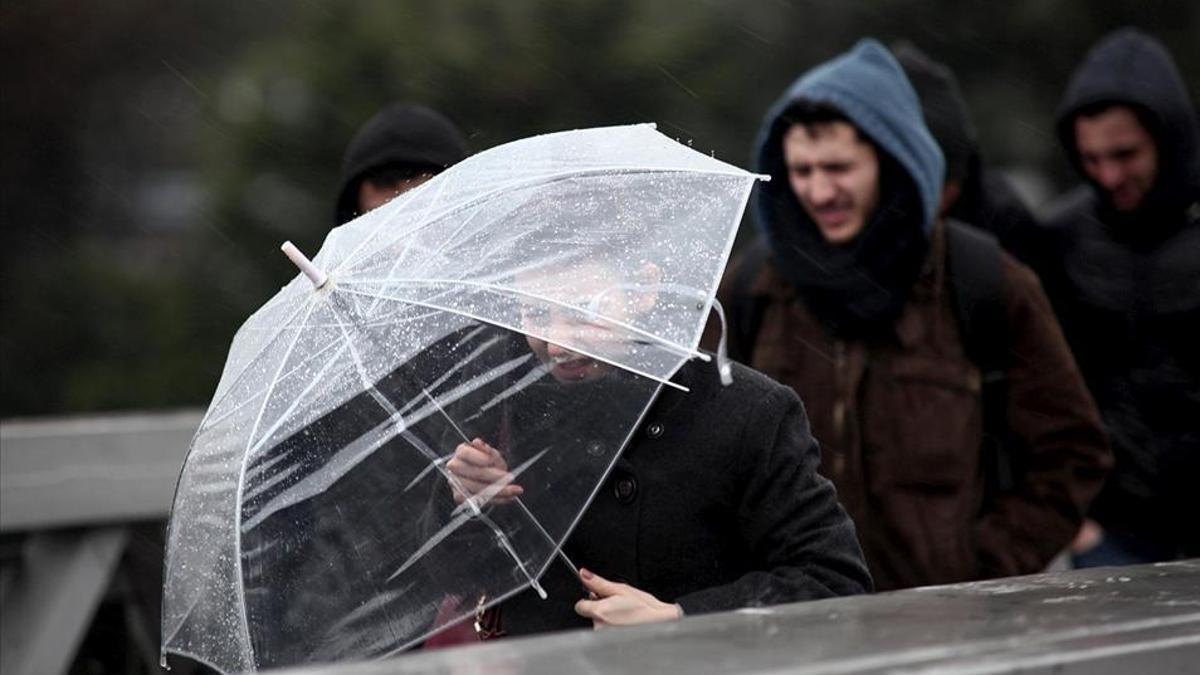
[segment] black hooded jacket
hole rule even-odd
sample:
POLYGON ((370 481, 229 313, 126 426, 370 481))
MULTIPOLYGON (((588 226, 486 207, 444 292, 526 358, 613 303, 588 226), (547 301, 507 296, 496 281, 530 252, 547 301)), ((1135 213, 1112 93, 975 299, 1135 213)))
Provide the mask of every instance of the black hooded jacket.
POLYGON ((902 43, 893 50, 920 99, 925 122, 947 159, 947 180, 957 180, 961 188, 960 194, 945 216, 994 234, 1006 250, 1023 262, 1029 263, 1033 260, 1032 239, 1040 229, 1036 219, 1004 176, 984 165, 975 128, 956 78, 948 67, 936 61, 912 44, 902 43))
POLYGON ((1193 521, 1200 508, 1194 481, 1200 474, 1200 297, 1200 145, 1196 113, 1171 58, 1160 43, 1137 30, 1123 29, 1102 40, 1074 73, 1060 109, 1058 128, 1061 140, 1074 166, 1081 168, 1074 141, 1074 121, 1081 109, 1109 101, 1134 107, 1156 140, 1159 162, 1157 181, 1138 210, 1117 214, 1097 185, 1080 186, 1053 205, 1048 217, 1043 280, 1110 434, 1117 464, 1092 513, 1103 526, 1185 554, 1200 555, 1200 529, 1193 521))
POLYGON ((394 103, 381 110, 360 128, 348 145, 343 158, 341 177, 336 205, 336 224, 340 225, 358 216, 358 192, 360 184, 371 171, 387 167, 423 170, 436 174, 467 157, 467 143, 461 131, 445 116, 425 106, 405 103, 394 103))

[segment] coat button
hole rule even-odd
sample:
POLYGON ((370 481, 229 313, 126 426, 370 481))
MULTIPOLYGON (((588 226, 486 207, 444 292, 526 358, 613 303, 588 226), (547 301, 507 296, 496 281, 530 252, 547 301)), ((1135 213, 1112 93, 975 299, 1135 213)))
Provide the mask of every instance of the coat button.
POLYGON ((650 424, 646 429, 646 433, 649 438, 656 439, 662 436, 664 432, 664 426, 660 423, 655 422, 650 424))
POLYGON ((618 501, 624 504, 632 503, 636 497, 637 489, 637 482, 632 476, 625 476, 618 479, 614 486, 614 494, 618 501))

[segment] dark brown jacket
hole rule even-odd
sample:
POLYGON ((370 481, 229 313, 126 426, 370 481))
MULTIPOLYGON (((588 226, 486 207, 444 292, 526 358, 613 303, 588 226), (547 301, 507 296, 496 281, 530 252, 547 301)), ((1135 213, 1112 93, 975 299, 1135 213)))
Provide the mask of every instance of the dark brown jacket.
MULTIPOLYGON (((1007 414, 1011 434, 1025 449, 1019 463, 1025 467, 1013 490, 985 501, 985 462, 981 461, 982 417, 979 370, 965 354, 948 282, 943 227, 935 228, 928 257, 907 304, 887 335, 869 342, 836 340, 817 320, 768 258, 749 289, 764 305, 749 365, 796 390, 807 407, 816 439, 823 445, 822 473, 832 479, 857 528, 877 589, 889 589, 1037 572, 1069 543, 1111 463, 1110 451, 1095 408, 1034 273, 1006 255, 1003 260, 1003 289, 1011 342, 1007 414)), ((720 293, 727 306, 738 271, 732 268, 720 293)))

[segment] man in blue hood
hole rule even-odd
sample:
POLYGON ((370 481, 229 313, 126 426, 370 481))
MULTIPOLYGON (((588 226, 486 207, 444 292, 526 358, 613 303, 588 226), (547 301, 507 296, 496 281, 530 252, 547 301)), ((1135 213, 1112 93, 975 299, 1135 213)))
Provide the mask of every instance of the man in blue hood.
POLYGON ((1091 520, 1077 542, 1077 564, 1122 564, 1200 555, 1200 530, 1191 519, 1200 509, 1194 481, 1200 474, 1200 266, 1200 127, 1186 88, 1168 52, 1156 39, 1131 28, 1111 33, 1094 46, 1072 76, 1060 108, 1057 132, 1070 160, 1086 182, 1059 199, 1047 218, 1049 236, 1040 272, 1111 437, 1116 459, 1114 472, 1092 508, 1091 520))
POLYGON ((1040 571, 1071 539, 1111 460, 1094 406, 1034 275, 990 241, 969 240, 985 262, 994 264, 999 347, 1003 429, 985 427, 981 372, 954 294, 964 286, 950 277, 973 261, 956 260, 960 237, 983 237, 958 226, 950 231, 937 215, 945 171, 943 156, 923 122, 918 98, 895 58, 875 40, 864 40, 849 52, 811 70, 792 85, 768 113, 758 136, 757 170, 773 177, 757 194, 756 208, 765 243, 742 259, 723 283, 722 295, 731 317, 731 354, 795 389, 805 401, 816 437, 823 445, 822 471, 832 479, 855 524, 878 589, 891 589, 1040 571), (985 431, 1010 438, 1003 452, 1019 470, 1009 483, 994 474, 997 463, 982 450, 985 431))

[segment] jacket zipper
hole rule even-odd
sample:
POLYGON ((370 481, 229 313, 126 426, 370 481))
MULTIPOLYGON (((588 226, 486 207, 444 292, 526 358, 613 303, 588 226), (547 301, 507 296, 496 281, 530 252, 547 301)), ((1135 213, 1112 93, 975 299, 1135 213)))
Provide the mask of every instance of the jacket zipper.
MULTIPOLYGON (((839 447, 845 447, 846 441, 847 385, 846 369, 845 344, 842 340, 837 340, 834 345, 835 353, 835 398, 832 413, 832 422, 835 438, 839 447)), ((845 460, 843 452, 837 452, 832 456, 834 473, 841 474, 845 460)))

